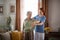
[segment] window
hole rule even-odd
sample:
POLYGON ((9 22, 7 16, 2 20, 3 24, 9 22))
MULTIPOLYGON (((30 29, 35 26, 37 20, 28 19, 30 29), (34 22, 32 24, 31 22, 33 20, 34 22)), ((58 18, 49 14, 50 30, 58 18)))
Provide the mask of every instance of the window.
POLYGON ((21 32, 23 28, 23 22, 26 17, 27 10, 28 11, 32 11, 32 17, 36 16, 38 12, 38 0, 21 0, 21 4, 20 2, 21 8, 20 7, 21 11, 21 32))

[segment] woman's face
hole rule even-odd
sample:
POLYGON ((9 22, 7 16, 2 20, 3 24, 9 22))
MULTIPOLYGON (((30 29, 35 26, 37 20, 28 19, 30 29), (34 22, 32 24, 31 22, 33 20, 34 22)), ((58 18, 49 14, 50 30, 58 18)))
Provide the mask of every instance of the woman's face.
POLYGON ((26 16, 29 18, 31 18, 32 13, 30 13, 26 16))
POLYGON ((39 10, 38 15, 43 15, 43 14, 42 10, 39 10))

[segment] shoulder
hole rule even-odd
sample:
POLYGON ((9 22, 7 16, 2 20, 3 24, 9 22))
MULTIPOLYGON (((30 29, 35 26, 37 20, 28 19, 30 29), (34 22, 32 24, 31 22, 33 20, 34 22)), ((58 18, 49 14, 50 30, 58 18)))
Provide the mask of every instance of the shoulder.
POLYGON ((35 19, 39 16, 37 15, 33 18, 35 19))
POLYGON ((26 21, 27 21, 27 17, 26 19, 23 20, 26 21))
POLYGON ((43 18, 45 18, 47 17, 43 15, 43 18))
POLYGON ((38 17, 38 15, 34 16, 37 17, 38 17))
POLYGON ((28 20, 26 19, 23 21, 26 22, 28 20))
POLYGON ((34 21, 34 19, 31 19, 31 21, 34 21))

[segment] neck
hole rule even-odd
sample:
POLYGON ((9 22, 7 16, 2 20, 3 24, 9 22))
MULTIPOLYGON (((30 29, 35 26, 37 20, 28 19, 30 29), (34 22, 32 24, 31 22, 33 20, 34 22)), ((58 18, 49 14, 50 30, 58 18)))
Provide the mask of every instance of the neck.
POLYGON ((32 18, 27 18, 27 20, 30 20, 32 18))
POLYGON ((39 15, 41 17, 44 15, 39 15))

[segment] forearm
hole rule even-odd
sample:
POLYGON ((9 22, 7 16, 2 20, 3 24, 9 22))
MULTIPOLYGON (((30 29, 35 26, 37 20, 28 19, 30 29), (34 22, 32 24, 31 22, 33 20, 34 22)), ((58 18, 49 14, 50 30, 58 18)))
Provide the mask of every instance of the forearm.
POLYGON ((35 25, 43 25, 45 23, 43 22, 39 23, 35 25))

